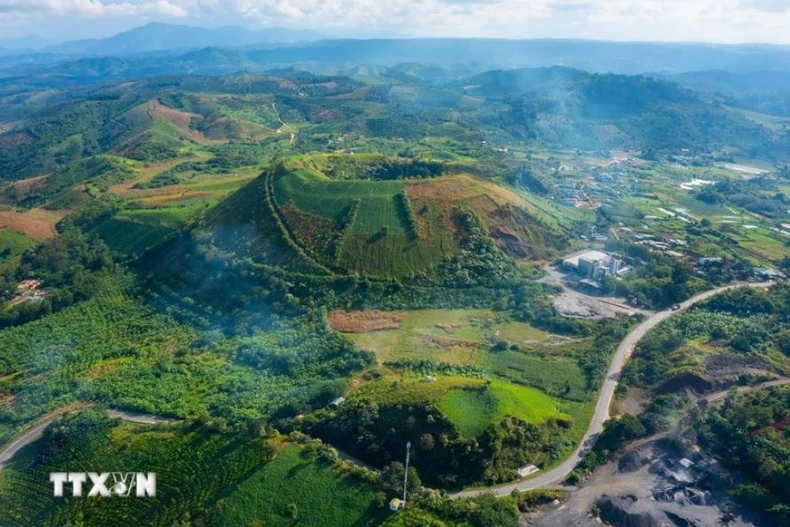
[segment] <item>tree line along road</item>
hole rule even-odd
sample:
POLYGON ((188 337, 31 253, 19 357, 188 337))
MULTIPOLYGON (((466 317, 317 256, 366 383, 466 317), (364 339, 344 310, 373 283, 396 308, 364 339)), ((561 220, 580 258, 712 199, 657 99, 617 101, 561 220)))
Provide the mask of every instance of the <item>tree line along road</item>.
MULTIPOLYGON (((0 471, 2 471, 4 465, 20 450, 26 446, 42 437, 45 430, 50 424, 62 416, 64 412, 72 408, 65 408, 56 412, 49 418, 33 427, 6 447, 0 454, 0 471)), ((169 419, 151 415, 131 413, 112 410, 108 410, 107 413, 110 418, 118 418, 130 422, 141 424, 175 424, 183 421, 173 419, 169 419)))
POLYGON ((593 417, 579 447, 561 464, 544 473, 523 481, 450 494, 451 498, 475 497, 488 492, 500 497, 508 495, 514 490, 526 491, 559 485, 571 473, 603 429, 605 423, 609 418, 609 410, 621 372, 634 350, 638 342, 652 329, 675 314, 683 311, 698 303, 728 290, 746 286, 757 288, 765 288, 773 286, 776 282, 764 282, 760 283, 738 283, 724 286, 701 293, 679 304, 679 308, 654 313, 632 330, 619 345, 615 353, 601 388, 593 417))

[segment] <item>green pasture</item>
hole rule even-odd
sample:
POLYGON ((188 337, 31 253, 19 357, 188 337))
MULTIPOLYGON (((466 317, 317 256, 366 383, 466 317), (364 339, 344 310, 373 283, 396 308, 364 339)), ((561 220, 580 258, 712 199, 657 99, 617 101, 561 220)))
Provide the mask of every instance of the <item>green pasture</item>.
POLYGON ((440 401, 440 408, 459 428, 462 434, 467 437, 478 437, 491 423, 496 422, 507 416, 515 417, 531 423, 541 423, 551 418, 569 419, 568 415, 559 411, 555 399, 536 389, 512 384, 494 379, 485 389, 454 389, 444 394, 440 401))

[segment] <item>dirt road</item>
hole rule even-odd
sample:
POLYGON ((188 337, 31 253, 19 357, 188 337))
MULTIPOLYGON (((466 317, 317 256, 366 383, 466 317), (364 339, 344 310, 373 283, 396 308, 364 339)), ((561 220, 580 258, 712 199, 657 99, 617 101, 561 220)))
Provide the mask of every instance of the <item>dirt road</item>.
POLYGON ((617 349, 601 389, 593 417, 581 444, 568 459, 556 467, 533 478, 524 481, 476 490, 463 491, 449 496, 455 498, 472 497, 491 492, 498 496, 507 496, 515 489, 526 491, 555 485, 561 482, 570 474, 601 432, 604 424, 609 418, 609 410, 621 371, 639 341, 652 329, 675 314, 683 311, 697 303, 708 299, 727 290, 745 286, 763 288, 772 286, 775 282, 741 283, 720 287, 700 294, 682 303, 677 310, 667 310, 653 314, 630 332, 620 344, 617 349))
POLYGON ((141 424, 176 424, 184 421, 160 417, 152 415, 135 413, 131 413, 113 410, 108 410, 107 414, 111 418, 119 418, 125 421, 141 424))
MULTIPOLYGON (((785 386, 790 385, 790 379, 781 379, 767 382, 753 386, 745 386, 739 387, 735 390, 740 393, 744 393, 751 392, 767 388, 785 386)), ((704 399, 711 403, 720 401, 726 398, 729 393, 729 390, 705 396, 704 399)))

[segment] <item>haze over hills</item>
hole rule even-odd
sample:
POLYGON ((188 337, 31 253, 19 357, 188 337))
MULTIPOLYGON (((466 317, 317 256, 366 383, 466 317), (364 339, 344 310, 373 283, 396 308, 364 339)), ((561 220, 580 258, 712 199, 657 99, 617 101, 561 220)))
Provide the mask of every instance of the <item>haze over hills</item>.
POLYGON ((27 51, 38 50, 58 44, 59 41, 38 35, 28 35, 26 36, 0 39, 0 53, 9 52, 17 52, 21 53, 27 51))
POLYGON ((213 47, 221 47, 232 48, 264 43, 288 43, 320 40, 323 36, 310 30, 295 30, 278 27, 273 27, 260 30, 252 30, 241 27, 227 27, 214 29, 159 23, 150 23, 108 38, 71 41, 46 48, 45 52, 60 54, 91 56, 106 56, 156 51, 213 47))
POLYGON ((321 35, 311 31, 280 28, 253 30, 235 27, 215 29, 152 23, 105 39, 80 40, 47 47, 28 57, 20 57, 18 49, 0 62, 12 67, 0 71, 3 76, 32 75, 63 75, 85 79, 98 77, 129 78, 152 75, 201 73, 226 74, 241 71, 259 72, 276 67, 297 66, 304 68, 349 67, 364 64, 387 66, 410 62, 447 67, 462 65, 474 73, 493 69, 562 66, 593 72, 632 74, 652 73, 671 74, 705 70, 725 70, 735 74, 767 70, 790 71, 790 47, 770 45, 728 45, 697 43, 620 42, 548 39, 522 40, 455 38, 449 39, 363 39, 323 40, 321 35), (155 65, 143 54, 158 53, 155 65))
POLYGON ((0 40, 0 53, 13 51, 15 55, 25 50, 54 55, 105 56, 122 55, 170 50, 181 50, 211 47, 236 48, 258 44, 307 42, 321 40, 324 36, 314 31, 272 27, 256 30, 239 27, 208 28, 154 22, 108 37, 76 40, 59 43, 51 39, 34 35, 4 40, 0 40))

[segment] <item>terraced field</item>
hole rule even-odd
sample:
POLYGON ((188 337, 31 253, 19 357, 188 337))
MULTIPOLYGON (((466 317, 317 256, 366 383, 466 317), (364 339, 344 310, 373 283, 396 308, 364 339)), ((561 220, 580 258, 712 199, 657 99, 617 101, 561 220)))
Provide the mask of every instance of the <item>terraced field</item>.
POLYGON ((356 200, 361 200, 360 210, 352 232, 359 234, 373 234, 386 227, 394 233, 406 233, 395 207, 394 196, 403 191, 403 183, 396 181, 336 181, 315 173, 301 170, 291 173, 284 177, 277 178, 274 183, 275 199, 280 206, 291 200, 299 208, 312 214, 340 221, 342 213, 356 200))
MULTIPOLYGON (((436 265, 445 257, 454 253, 456 248, 451 231, 441 230, 442 225, 431 221, 431 211, 427 208, 417 214, 426 218, 420 236, 416 238, 410 233, 406 213, 402 205, 404 185, 401 181, 332 180, 313 171, 299 170, 277 178, 273 181, 275 202, 282 211, 290 204, 307 215, 331 220, 324 237, 337 237, 339 246, 334 255, 334 261, 339 267, 366 275, 399 277, 420 272, 436 265), (352 208, 357 209, 350 225, 343 225, 344 219, 352 208)), ((283 218, 300 243, 314 239, 314 225, 291 218, 286 213, 283 218)), ((319 255, 325 250, 307 245, 319 255)))

